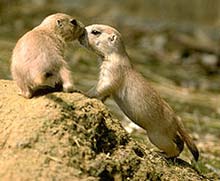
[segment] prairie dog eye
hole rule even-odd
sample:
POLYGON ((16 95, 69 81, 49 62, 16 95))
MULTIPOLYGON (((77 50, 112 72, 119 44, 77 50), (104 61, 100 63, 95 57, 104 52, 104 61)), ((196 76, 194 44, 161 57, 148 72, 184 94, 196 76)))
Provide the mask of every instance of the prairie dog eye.
POLYGON ((77 25, 77 21, 74 19, 70 21, 72 25, 76 26, 77 25))
POLYGON ((96 30, 92 30, 91 33, 92 34, 97 36, 101 34, 102 33, 96 30))

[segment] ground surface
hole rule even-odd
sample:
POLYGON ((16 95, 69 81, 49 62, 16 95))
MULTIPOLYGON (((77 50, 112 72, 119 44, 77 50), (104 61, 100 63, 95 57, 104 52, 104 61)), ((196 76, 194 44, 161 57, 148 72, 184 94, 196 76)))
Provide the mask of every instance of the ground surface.
POLYGON ((117 119, 113 118, 107 109, 101 102, 94 99, 89 99, 78 93, 69 94, 65 93, 53 93, 27 100, 21 97, 16 94, 16 85, 11 81, 1 80, 0 85, 0 180, 66 180, 168 180, 207 180, 200 175, 186 162, 179 160, 175 163, 166 160, 146 145, 138 143, 132 139, 128 133, 123 128, 117 119))

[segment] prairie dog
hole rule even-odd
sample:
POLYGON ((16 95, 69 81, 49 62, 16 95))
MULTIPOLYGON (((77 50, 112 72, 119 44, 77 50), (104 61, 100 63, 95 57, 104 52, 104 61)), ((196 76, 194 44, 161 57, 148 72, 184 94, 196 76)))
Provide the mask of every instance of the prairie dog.
POLYGON ((181 153, 184 147, 184 142, 186 143, 194 158, 197 161, 199 157, 199 153, 197 148, 193 141, 185 129, 179 117, 177 117, 171 108, 149 84, 143 76, 132 68, 129 58, 124 47, 120 33, 115 29, 106 25, 98 25, 96 24, 85 27, 86 31, 79 39, 80 43, 97 54, 101 59, 100 74, 96 87, 91 89, 87 94, 89 97, 103 99, 111 95, 123 112, 134 122, 146 130, 149 138, 151 142, 164 152, 167 158, 175 158, 181 153))
POLYGON ((61 13, 57 13, 49 16, 44 19, 41 24, 36 27, 21 37, 18 41, 13 51, 11 62, 11 71, 13 79, 15 80, 19 89, 19 94, 26 98, 31 98, 36 90, 46 87, 54 87, 60 84, 65 92, 72 92, 74 89, 74 85, 69 68, 64 58, 64 51, 66 44, 66 42, 75 40, 83 33, 84 29, 84 25, 80 22, 72 17, 66 14, 61 13))

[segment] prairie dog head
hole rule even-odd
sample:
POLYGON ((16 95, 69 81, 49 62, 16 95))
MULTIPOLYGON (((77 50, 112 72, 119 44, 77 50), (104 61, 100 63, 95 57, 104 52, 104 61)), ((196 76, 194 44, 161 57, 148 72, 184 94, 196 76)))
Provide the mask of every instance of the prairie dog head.
POLYGON ((121 35, 117 30, 110 26, 98 24, 95 24, 85 27, 86 32, 85 30, 84 34, 79 38, 80 43, 87 48, 93 50, 91 51, 95 51, 99 56, 104 56, 102 57, 108 56, 115 53, 124 53, 125 50, 124 47, 121 37, 121 35))
POLYGON ((66 41, 72 41, 78 38, 84 31, 84 26, 81 22, 70 16, 66 14, 62 13, 57 13, 55 14, 49 15, 49 16, 45 18, 39 26, 41 28, 46 29, 60 36, 66 41))

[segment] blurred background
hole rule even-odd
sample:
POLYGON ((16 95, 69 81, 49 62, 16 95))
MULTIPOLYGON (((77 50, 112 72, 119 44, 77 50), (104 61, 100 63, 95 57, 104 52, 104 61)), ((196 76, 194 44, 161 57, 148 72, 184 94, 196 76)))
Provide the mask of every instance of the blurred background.
MULTIPOLYGON (((0 79, 11 79, 10 70, 10 58, 16 42, 23 34, 39 24, 47 16, 52 13, 61 12, 74 16, 86 25, 97 23, 108 24, 118 29, 122 34, 129 55, 135 68, 144 75, 161 94, 181 117, 201 151, 201 159, 197 166, 198 170, 210 179, 220 178, 220 97, 220 1, 216 0, 178 0, 174 1, 170 0, 113 0, 109 1, 101 0, 58 0, 0 0, 0 79)), ((74 42, 69 44, 66 54, 66 59, 69 63, 71 67, 76 85, 81 91, 86 91, 97 82, 98 72, 98 64, 97 57, 80 46, 78 42, 74 42)), ((148 141, 146 134, 143 130, 133 125, 120 111, 111 99, 106 102, 115 116, 119 118, 124 126, 132 135, 138 141, 143 142, 154 148, 148 141)), ((184 160, 189 161, 190 155, 186 148, 184 152, 181 156, 184 160)))

